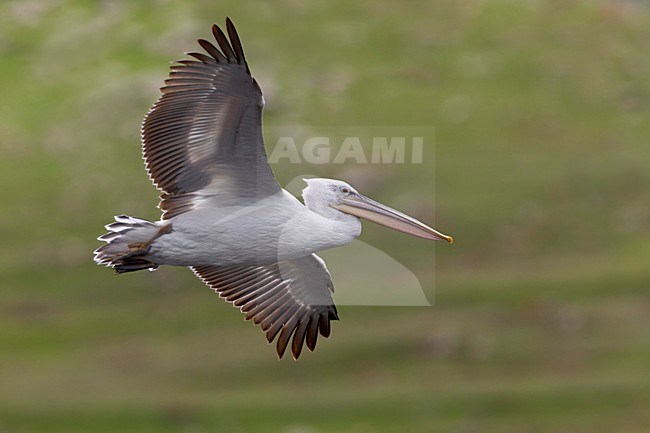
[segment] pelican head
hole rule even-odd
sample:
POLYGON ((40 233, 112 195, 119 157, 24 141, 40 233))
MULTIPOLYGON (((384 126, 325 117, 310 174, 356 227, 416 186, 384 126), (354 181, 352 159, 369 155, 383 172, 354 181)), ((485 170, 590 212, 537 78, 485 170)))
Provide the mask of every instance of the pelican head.
POLYGON ((311 210, 331 219, 344 220, 353 217, 358 219, 363 218, 398 231, 422 238, 433 240, 443 240, 451 243, 454 239, 437 231, 414 218, 364 196, 356 191, 353 187, 343 181, 323 178, 304 179, 308 185, 302 192, 305 204, 311 210))

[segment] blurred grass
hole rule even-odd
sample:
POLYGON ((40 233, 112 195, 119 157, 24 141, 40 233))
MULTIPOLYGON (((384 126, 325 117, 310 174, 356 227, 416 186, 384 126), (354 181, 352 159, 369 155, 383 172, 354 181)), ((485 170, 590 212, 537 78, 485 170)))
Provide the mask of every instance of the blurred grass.
POLYGON ((597 1, 332 2, 308 4, 290 0, 273 3, 146 1, 29 0, 0 3, 0 152, 0 183, 3 187, 0 260, 0 432, 166 432, 408 432, 647 431, 650 396, 650 241, 650 148, 650 56, 650 10, 641 2, 597 1), (363 192, 431 221, 457 239, 453 246, 436 247, 435 294, 431 250, 428 244, 365 224, 363 240, 389 253, 417 274, 436 308, 341 308, 342 321, 334 325, 332 337, 298 362, 276 360, 260 333, 199 283, 188 270, 176 269, 115 277, 89 260, 102 226, 116 212, 157 219, 156 197, 139 160, 139 124, 167 72, 168 62, 190 49, 228 14, 238 25, 252 70, 266 92, 266 129, 305 125, 315 131, 335 125, 408 125, 435 126, 435 149, 426 148, 423 165, 273 167, 282 184, 303 172, 367 182, 363 192))

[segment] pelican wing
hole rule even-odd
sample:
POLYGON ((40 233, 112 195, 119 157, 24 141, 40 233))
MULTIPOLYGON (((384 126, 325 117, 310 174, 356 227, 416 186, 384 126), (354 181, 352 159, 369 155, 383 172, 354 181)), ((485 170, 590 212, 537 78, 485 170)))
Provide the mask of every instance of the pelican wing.
POLYGON ((161 89, 162 94, 145 118, 142 127, 143 155, 148 173, 154 184, 162 191, 160 207, 163 211, 163 220, 193 209, 198 202, 210 197, 216 197, 222 203, 232 200, 239 202, 267 196, 280 191, 269 165, 263 142, 261 122, 263 99, 260 87, 251 75, 234 24, 228 19, 226 23, 229 40, 217 25, 212 28, 219 49, 205 39, 198 41, 206 53, 187 53, 195 59, 180 61, 172 66, 169 77, 161 89))
POLYGON ((255 324, 260 325, 270 344, 277 335, 276 349, 279 359, 283 356, 290 339, 293 359, 299 358, 304 343, 312 352, 315 347, 318 334, 328 338, 330 331, 330 320, 338 320, 337 310, 332 301, 333 285, 328 271, 323 261, 315 253, 301 258, 281 261, 270 265, 238 267, 200 266, 191 268, 195 274, 223 298, 245 313, 246 320, 252 319, 255 324))

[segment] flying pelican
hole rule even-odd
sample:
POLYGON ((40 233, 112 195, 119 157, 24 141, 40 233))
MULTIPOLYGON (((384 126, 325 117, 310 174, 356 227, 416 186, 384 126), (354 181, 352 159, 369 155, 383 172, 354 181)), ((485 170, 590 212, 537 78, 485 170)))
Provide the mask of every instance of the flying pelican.
POLYGON ((188 266, 202 281, 235 306, 264 331, 270 344, 277 336, 276 351, 281 359, 290 341, 293 359, 299 358, 304 343, 313 352, 319 334, 329 337, 331 320, 339 320, 332 297, 333 283, 324 262, 314 252, 348 244, 360 235, 362 218, 417 237, 452 242, 451 238, 413 218, 364 196, 344 181, 319 178, 306 180, 307 186, 302 193, 305 205, 279 186, 269 166, 262 136, 262 112, 264 101, 260 87, 250 73, 238 34, 229 17, 226 22, 228 38, 216 24, 211 29, 220 49, 204 39, 197 40, 206 53, 190 52, 191 59, 182 60, 173 65, 161 95, 143 120, 141 134, 146 170, 152 182, 162 193, 160 197, 161 220, 157 223, 120 214, 105 228, 109 231, 97 239, 106 243, 93 252, 96 264, 112 267, 119 273, 157 268, 161 265, 188 266))

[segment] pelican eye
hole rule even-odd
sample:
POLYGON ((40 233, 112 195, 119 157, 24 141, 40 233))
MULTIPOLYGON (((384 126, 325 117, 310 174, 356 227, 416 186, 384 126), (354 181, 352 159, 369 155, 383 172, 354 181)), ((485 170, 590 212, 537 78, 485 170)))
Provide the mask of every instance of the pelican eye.
POLYGON ((343 188, 340 188, 341 193, 346 194, 344 195, 348 195, 351 192, 349 188, 345 187, 341 187, 343 188))

